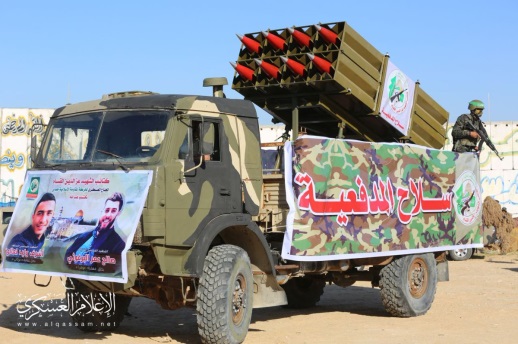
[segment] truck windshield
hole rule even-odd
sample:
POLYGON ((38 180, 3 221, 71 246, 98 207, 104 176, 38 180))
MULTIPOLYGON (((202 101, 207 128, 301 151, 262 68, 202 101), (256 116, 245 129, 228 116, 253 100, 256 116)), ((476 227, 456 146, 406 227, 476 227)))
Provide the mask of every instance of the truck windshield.
POLYGON ((128 163, 135 162, 135 163, 148 161, 157 151, 164 137, 166 126, 171 115, 170 111, 144 110, 132 111, 112 111, 94 112, 77 115, 73 115, 51 120, 47 132, 47 136, 42 150, 44 162, 51 164, 60 164, 68 162, 111 162, 118 160, 128 163))

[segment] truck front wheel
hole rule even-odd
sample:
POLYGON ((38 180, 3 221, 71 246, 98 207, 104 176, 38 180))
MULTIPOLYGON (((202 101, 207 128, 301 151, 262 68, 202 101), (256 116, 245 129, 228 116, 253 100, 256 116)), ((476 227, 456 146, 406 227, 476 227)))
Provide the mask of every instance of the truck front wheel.
POLYGON ((242 343, 246 337, 251 319, 253 304, 253 279, 248 255, 243 249, 232 245, 219 245, 210 250, 205 260, 203 271, 199 284, 197 295, 197 318, 198 330, 203 343, 242 343))
POLYGON ((383 268, 380 273, 380 279, 381 299, 386 310, 392 315, 402 317, 409 317, 423 315, 429 310, 433 302, 435 296, 437 281, 437 271, 435 259, 432 253, 412 255, 403 256, 394 260, 383 268))

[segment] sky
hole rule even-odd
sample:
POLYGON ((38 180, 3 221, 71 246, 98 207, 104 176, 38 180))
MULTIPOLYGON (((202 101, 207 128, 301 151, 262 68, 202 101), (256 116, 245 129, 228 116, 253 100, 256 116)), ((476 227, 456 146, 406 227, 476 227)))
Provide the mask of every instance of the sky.
MULTIPOLYGON (((472 1, 439 0, 431 1, 400 0, 396 1, 321 0, 277 1, 262 0, 246 1, 114 1, 0 0, 0 108, 56 108, 66 104, 96 99, 107 93, 132 90, 141 90, 162 93, 211 95, 212 89, 201 87, 205 77, 227 77, 229 84, 225 89, 226 97, 240 99, 244 98, 230 87, 235 71, 229 62, 237 61, 241 43, 236 35, 312 24, 346 22, 379 51, 390 55, 390 59, 411 79, 420 82, 420 87, 450 113, 450 122, 454 122, 457 116, 466 112, 469 100, 479 99, 486 103, 483 121, 517 121, 518 70, 516 63, 518 52, 518 2, 514 0, 472 1)), ((270 117, 263 111, 260 115, 260 124, 270 124, 270 117)))

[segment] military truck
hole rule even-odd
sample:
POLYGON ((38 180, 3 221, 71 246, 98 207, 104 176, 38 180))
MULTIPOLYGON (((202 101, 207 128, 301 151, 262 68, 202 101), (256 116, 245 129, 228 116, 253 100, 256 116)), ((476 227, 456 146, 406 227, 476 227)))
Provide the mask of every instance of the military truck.
MULTIPOLYGON (((395 154, 393 162, 418 163, 418 176, 437 178, 439 174, 428 174, 428 167, 451 166, 461 155, 432 149, 442 146, 446 116, 443 109, 418 87, 414 89, 414 104, 410 123, 403 134, 379 115, 388 56, 379 54, 344 22, 295 28, 308 36, 310 45, 296 48, 288 29, 272 34, 283 38, 293 55, 287 57, 308 62, 301 75, 295 75, 286 68, 271 77, 259 68, 264 61, 279 63, 264 32, 245 35, 259 42, 260 49, 254 53, 242 46, 237 64, 258 67, 247 80, 236 70, 233 88, 245 96, 245 100, 226 98, 223 91, 224 78, 205 79, 204 86, 213 87, 213 96, 166 95, 149 92, 122 92, 105 95, 102 99, 68 105, 57 109, 50 120, 41 148, 34 156, 33 171, 124 171, 129 175, 138 170, 152 171, 152 181, 126 257, 127 282, 109 282, 92 276, 67 278, 67 294, 114 297, 114 314, 70 312, 77 327, 85 331, 112 330, 120 324, 133 296, 153 298, 162 308, 196 307, 199 335, 205 343, 242 342, 247 334, 253 308, 279 306, 302 308, 314 306, 319 300, 327 283, 347 287, 358 281, 370 281, 373 287, 379 287, 384 308, 394 316, 407 317, 424 315, 432 305, 438 280, 449 280, 445 251, 459 244, 450 228, 455 222, 451 205, 445 217, 436 213, 420 215, 413 229, 397 221, 397 216, 405 214, 406 208, 399 203, 399 215, 379 210, 372 219, 363 214, 341 211, 332 215, 332 231, 349 228, 353 236, 337 238, 345 245, 328 247, 327 255, 322 255, 320 242, 310 240, 296 225, 307 224, 305 215, 289 215, 295 198, 305 193, 310 206, 317 207, 338 194, 309 195, 310 184, 303 174, 294 174, 291 164, 303 160, 306 145, 319 134, 320 143, 329 141, 322 137, 339 138, 333 144, 354 147, 355 154, 374 157, 389 146, 367 146, 378 142, 391 141, 390 152, 401 149, 401 161, 395 154), (261 159, 262 149, 279 145, 260 142, 258 120, 254 103, 271 113, 275 120, 285 123, 291 134, 287 133, 275 164, 266 168, 261 159), (305 53, 311 50, 317 55, 336 56, 326 71, 322 72, 305 53), (329 44, 320 33, 323 27, 339 38, 329 44), (286 241, 287 225, 293 238, 303 240, 290 247, 286 241), (414 160, 403 160, 420 150, 414 160), (440 166, 434 166, 435 159, 440 159, 440 166)), ((416 182, 420 206, 439 202, 451 204, 450 190, 441 190, 435 182, 425 185, 426 191, 416 182)), ((349 172, 358 202, 366 196, 356 175, 374 176, 375 172, 359 168, 334 171, 345 178, 349 172)), ((325 215, 311 219, 313 230, 318 230, 318 219, 327 222, 325 215)), ((388 202, 387 187, 376 203, 388 202)), ((476 239, 462 244, 476 246, 476 239)))

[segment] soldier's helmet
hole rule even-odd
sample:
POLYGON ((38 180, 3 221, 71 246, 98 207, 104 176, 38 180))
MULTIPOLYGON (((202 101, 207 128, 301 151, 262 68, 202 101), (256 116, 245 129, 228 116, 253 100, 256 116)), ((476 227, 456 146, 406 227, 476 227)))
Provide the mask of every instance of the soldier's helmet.
POLYGON ((473 111, 477 109, 483 110, 484 108, 484 103, 481 101, 476 99, 469 102, 468 109, 471 111, 473 111))

